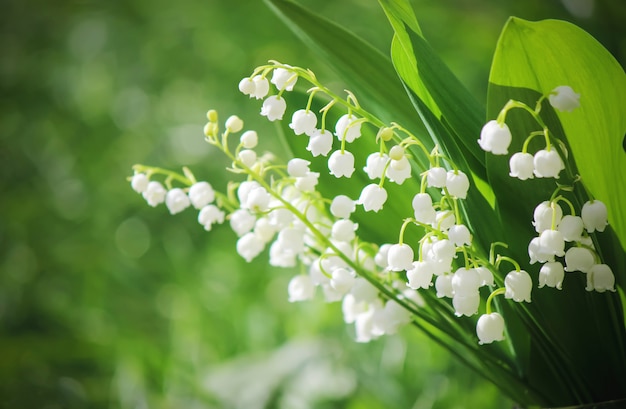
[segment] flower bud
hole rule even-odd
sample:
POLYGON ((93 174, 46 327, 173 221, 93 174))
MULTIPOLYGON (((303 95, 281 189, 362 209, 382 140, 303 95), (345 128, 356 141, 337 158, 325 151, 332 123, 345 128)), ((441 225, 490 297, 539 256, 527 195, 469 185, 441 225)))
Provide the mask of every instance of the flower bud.
POLYGON ((244 148, 248 149, 252 149, 256 147, 258 143, 258 134, 254 131, 252 130, 248 130, 242 134, 240 138, 240 142, 244 148))
POLYGON ((236 133, 240 131, 243 127, 243 122, 238 116, 234 115, 233 115, 226 119, 225 126, 231 133, 236 133))

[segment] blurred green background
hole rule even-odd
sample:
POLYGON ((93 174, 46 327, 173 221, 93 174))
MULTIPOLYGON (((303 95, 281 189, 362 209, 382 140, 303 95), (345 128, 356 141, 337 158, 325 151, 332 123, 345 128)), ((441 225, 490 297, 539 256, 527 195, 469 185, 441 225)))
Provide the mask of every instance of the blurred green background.
MULTIPOLYGON (((223 189, 226 182, 225 162, 203 142, 201 131, 208 108, 217 108, 223 117, 237 112, 249 127, 271 135, 271 127, 258 114, 260 104, 238 93, 236 84, 258 65, 272 59, 313 69, 323 81, 350 84, 331 73, 332 62, 322 61, 304 47, 260 1, 140 0, 112 1, 80 0, 1 0, 0 5, 0 373, 0 408, 482 408, 513 407, 512 403, 411 328, 368 344, 354 343, 352 329, 343 323, 339 304, 287 303, 286 286, 294 272, 269 268, 263 256, 248 265, 234 251, 235 236, 226 225, 206 234, 189 211, 171 218, 164 206, 150 209, 125 181, 134 162, 176 168, 187 164, 197 176, 223 189)), ((595 35, 624 63, 624 5, 619 1, 415 0, 414 5, 427 37, 480 102, 484 101, 491 55, 501 28, 509 14, 531 19, 562 18, 575 22, 595 35)), ((298 0, 361 35, 386 53, 392 33, 376 1, 298 0)), ((276 142, 267 137, 262 141, 268 149, 276 142)))

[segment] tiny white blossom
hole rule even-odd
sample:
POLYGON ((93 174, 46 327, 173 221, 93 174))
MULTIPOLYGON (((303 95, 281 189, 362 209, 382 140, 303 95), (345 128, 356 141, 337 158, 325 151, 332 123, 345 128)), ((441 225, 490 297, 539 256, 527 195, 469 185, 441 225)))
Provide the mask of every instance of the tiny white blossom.
POLYGON ((369 155, 366 161, 366 165, 363 169, 371 180, 382 177, 385 166, 389 159, 388 154, 376 152, 369 155))
POLYGON ((243 163, 246 167, 251 168, 254 166, 257 160, 257 155, 255 151, 250 149, 242 149, 238 154, 238 160, 243 163))
POLYGON ((290 177, 301 177, 306 175, 306 173, 310 171, 309 166, 311 162, 300 158, 293 158, 288 162, 287 167, 287 171, 290 177))
POLYGON ((256 181, 249 180, 241 183, 237 189, 237 196, 241 207, 246 208, 248 197, 251 191, 262 186, 256 181))
POLYGON ((536 152, 533 159, 534 171, 535 176, 546 178, 559 178, 559 172, 565 168, 563 161, 558 153, 554 148, 549 151, 544 149, 536 152))
POLYGON ((326 130, 315 130, 310 137, 309 142, 306 149, 315 157, 321 155, 326 157, 332 148, 333 140, 332 133, 326 130))
POLYGON ((435 222, 436 218, 436 212, 432 204, 432 199, 430 195, 426 193, 417 193, 412 200, 412 205, 414 212, 414 218, 420 223, 427 224, 431 224, 435 222))
POLYGON ((452 301, 453 307, 455 310, 455 314, 457 317, 464 316, 470 316, 474 315, 478 312, 478 308, 480 304, 480 295, 478 291, 471 294, 465 295, 454 294, 452 301))
POLYGON ((248 130, 243 133, 240 138, 240 142, 244 148, 248 149, 252 149, 256 147, 258 143, 258 136, 257 132, 252 130, 248 130))
POLYGON ((401 244, 394 244, 389 248, 387 258, 389 269, 392 271, 401 271, 411 269, 413 261, 414 253, 412 249, 409 245, 403 243, 401 244))
POLYGON ((444 210, 442 211, 437 211, 436 214, 435 220, 432 224, 432 227, 443 232, 447 232, 449 229, 455 225, 456 219, 453 211, 449 210, 444 210))
POLYGON ((239 255, 249 262, 260 254, 263 250, 265 246, 265 242, 261 238, 257 237, 254 233, 250 232, 245 234, 239 238, 236 244, 236 248, 239 255))
POLYGON ((386 269, 388 266, 388 254, 389 250, 392 246, 392 244, 388 243, 387 243, 380 246, 378 251, 374 258, 376 265, 382 268, 386 269))
POLYGON ((530 264, 533 264, 537 262, 543 263, 549 261, 554 261, 554 255, 546 252, 544 248, 540 244, 540 237, 534 237, 530 242, 528 248, 528 252, 530 259, 530 264))
POLYGON ((347 219, 356 209, 356 202, 347 196, 343 195, 337 195, 332 201, 330 206, 330 210, 332 215, 338 218, 343 218, 347 219))
POLYGON ((328 167, 330 171, 330 174, 338 178, 344 176, 350 178, 355 171, 354 162, 355 159, 352 153, 345 151, 341 152, 339 149, 331 154, 328 161, 328 167))
POLYGON ((308 172, 303 176, 297 177, 294 186, 299 190, 303 192, 311 192, 315 190, 315 187, 318 183, 319 178, 320 174, 317 172, 308 172))
POLYGON ((337 122, 335 128, 335 134, 340 141, 345 137, 346 142, 350 143, 361 136, 361 122, 354 124, 357 119, 355 115, 349 114, 344 114, 337 122))
POLYGON ((207 181, 201 181, 196 183, 191 186, 188 193, 191 204, 197 209, 201 209, 210 203, 214 201, 215 197, 215 193, 212 187, 207 181))
POLYGON ((355 322, 360 314, 367 312, 368 307, 367 303, 356 299, 357 298, 350 293, 345 295, 342 301, 342 311, 345 323, 350 324, 355 322))
POLYGON ((253 188, 249 193, 247 197, 245 208, 249 209, 254 212, 261 213, 267 211, 270 203, 271 197, 270 193, 263 187, 259 186, 260 187, 253 188))
POLYGON ((595 259, 594 255, 592 251, 584 247, 570 247, 565 254, 565 265, 566 263, 565 271, 570 272, 576 271, 580 271, 586 273, 590 270, 595 263, 595 259))
POLYGON ((566 253, 564 252, 565 242, 562 235, 560 231, 547 229, 542 232, 539 238, 539 244, 541 248, 541 252, 545 254, 549 254, 561 257, 566 253))
POLYGON ((309 110, 302 109, 294 112, 292 116, 292 120, 289 126, 294 132, 297 135, 305 134, 311 136, 316 129, 317 122, 317 118, 314 112, 309 110))
POLYGON ((150 181, 147 175, 143 173, 135 173, 131 179, 131 186, 134 191, 138 193, 143 193, 147 188, 150 181))
POLYGON ((562 289, 562 284, 564 277, 564 267, 560 262, 556 261, 554 262, 548 262, 543 265, 540 270, 538 280, 539 284, 539 288, 546 286, 556 288, 560 290, 562 289))
POLYGON ((147 202, 150 206, 155 207, 159 204, 164 202, 167 192, 161 183, 156 181, 150 181, 147 186, 145 190, 142 194, 143 197, 147 202))
POLYGON ((510 169, 510 173, 508 174, 512 177, 515 177, 521 180, 525 180, 529 179, 534 178, 534 156, 528 153, 517 152, 512 155, 509 161, 510 169))
POLYGON ((480 275, 476 269, 463 267, 456 270, 452 277, 451 283, 455 296, 472 296, 477 295, 481 282, 480 275))
POLYGON ((563 215, 562 209, 556 202, 554 206, 554 210, 549 201, 544 201, 537 206, 534 211, 533 216, 534 220, 532 224, 533 224, 537 233, 541 233, 545 230, 552 229, 553 212, 556 211, 555 220, 555 227, 558 227, 563 215))
POLYGON ((280 90, 292 91, 297 81, 298 77, 292 72, 284 68, 279 67, 274 69, 271 81, 276 87, 279 91, 280 90))
POLYGON ((592 200, 594 201, 589 201, 584 204, 581 213, 582 219, 587 232, 591 233, 595 231, 603 232, 608 223, 607 218, 607 209, 605 204, 599 200, 592 200))
POLYGON ((268 217, 262 217, 256 220, 253 232, 258 237, 266 243, 272 240, 276 232, 276 228, 271 223, 268 217))
POLYGON ((340 219, 335 222, 332 227, 331 234, 332 239, 339 241, 346 242, 350 242, 356 237, 355 232, 359 225, 347 219, 340 219))
POLYGON ((171 214, 174 215, 181 212, 189 206, 190 202, 189 198, 181 188, 175 188, 168 191, 165 198, 165 202, 168 209, 171 214))
POLYGON ((448 237, 457 247, 466 246, 471 246, 471 235, 469 230, 466 226, 461 224, 462 225, 454 225, 448 229, 448 237))
POLYGON ((342 268, 338 268, 332 271, 332 276, 330 282, 331 287, 340 293, 344 294, 350 291, 355 282, 355 278, 352 272, 346 269, 342 268))
POLYGON ((407 157, 403 156, 400 160, 391 160, 390 165, 387 170, 386 175, 389 180, 399 185, 403 184, 405 180, 411 177, 411 167, 407 157))
POLYGON ((254 96, 255 88, 255 84, 252 78, 247 77, 242 79, 239 83, 238 87, 240 91, 241 92, 245 95, 252 97, 254 96))
POLYGON ((254 216, 244 209, 239 209, 231 214, 230 219, 230 224, 232 229, 238 236, 242 236, 250 231, 254 227, 256 220, 255 216, 254 216))
POLYGON ((431 167, 427 172, 427 185, 430 187, 441 188, 445 187, 447 178, 447 172, 445 168, 441 167, 431 167))
POLYGON ((516 302, 523 302, 521 301, 531 302, 532 279, 526 271, 522 270, 518 271, 514 270, 507 274, 504 281, 505 283, 505 298, 512 299, 516 302))
POLYGON ((480 138, 478 142, 482 149, 487 152, 491 152, 496 155, 504 155, 508 153, 508 148, 511 142, 512 138, 511 132, 506 123, 499 124, 496 120, 491 120, 484 125, 481 131, 480 138))
POLYGON ((480 279, 480 286, 494 286, 494 279, 493 275, 489 269, 483 266, 476 268, 477 273, 478 272, 480 279))
POLYGON ((580 241, 584 227, 582 218, 578 216, 567 215, 563 217, 558 225, 558 230, 562 233, 564 240, 569 242, 576 241, 580 241))
POLYGON ((291 279, 288 285, 288 302, 297 302, 309 300, 313 298, 315 291, 315 287, 312 281, 310 276, 301 274, 296 276, 291 279))
POLYGON ((267 117, 269 121, 283 120, 282 119, 286 109, 286 104, 285 100, 281 97, 275 95, 269 97, 264 100, 261 110, 261 115, 267 117))
POLYGON ((255 84, 254 93, 250 95, 253 96, 257 99, 262 99, 266 97, 269 91, 269 84, 268 80, 260 75, 257 75, 251 79, 255 84))
POLYGON ((456 249, 454 244, 450 240, 446 239, 442 239, 435 242, 430 249, 429 253, 432 253, 432 259, 436 261, 443 261, 447 263, 451 264, 454 257, 456 253, 456 249))
POLYGON ((601 293, 608 291, 614 292, 616 291, 614 287, 615 283, 615 277, 611 269, 608 265, 604 264, 595 264, 589 271, 587 274, 587 283, 586 290, 590 291, 594 290, 601 293))
POLYGON ((459 170, 455 171, 450 169, 447 173, 446 187, 449 193, 453 196, 461 199, 465 199, 469 188, 469 182, 468 178, 465 173, 459 170))
POLYGON ((217 206, 213 205, 208 205, 203 207, 200 211, 198 215, 198 222, 203 226, 206 231, 210 231, 212 229, 212 225, 217 223, 220 224, 224 222, 225 214, 224 212, 220 210, 217 206))
POLYGON ((548 98, 551 105, 555 108, 560 111, 564 111, 569 112, 579 107, 580 105, 579 99, 580 95, 574 92, 572 88, 568 86, 558 86, 549 94, 548 98))
POLYGON ((452 288, 452 274, 443 274, 437 276, 435 283, 436 295, 439 299, 444 297, 451 298, 455 295, 452 288))
POLYGON ((377 299, 378 293, 378 289, 365 279, 358 276, 355 280, 354 284, 349 293, 354 297, 356 301, 373 302, 377 299))
POLYGON ((232 133, 236 133, 240 131, 243 127, 243 122, 238 116, 234 115, 233 115, 229 117, 228 117, 225 123, 225 127, 232 133))
POLYGON ((285 248, 283 242, 277 240, 272 243, 269 250, 270 258, 269 262, 271 266, 287 268, 296 266, 297 258, 298 254, 285 248))
POLYGON ((363 205, 364 211, 372 211, 377 212, 381 210, 388 197, 387 192, 384 188, 376 184, 369 184, 363 189, 357 202, 357 204, 363 205))
POLYGON ((498 312, 494 312, 489 314, 483 314, 478 320, 476 330, 480 345, 489 344, 495 341, 500 341, 504 340, 504 319, 498 312))
POLYGON ((407 286, 413 289, 423 288, 424 289, 428 289, 432 284, 433 269, 432 262, 428 261, 416 261, 412 263, 412 268, 407 270, 406 272, 408 283, 407 281, 407 286))

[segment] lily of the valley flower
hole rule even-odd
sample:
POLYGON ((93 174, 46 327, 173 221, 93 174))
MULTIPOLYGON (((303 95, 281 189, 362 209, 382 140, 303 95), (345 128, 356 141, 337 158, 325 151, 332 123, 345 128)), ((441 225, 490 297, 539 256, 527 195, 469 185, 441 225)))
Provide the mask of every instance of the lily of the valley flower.
POLYGON ((330 174, 338 178, 343 177, 350 178, 355 170, 354 163, 355 159, 352 153, 345 151, 341 151, 339 150, 332 153, 328 161, 328 165, 330 172, 330 174))
POLYGON ((376 184, 369 184, 363 189, 357 202, 357 204, 363 205, 364 211, 372 211, 377 212, 381 210, 388 197, 387 192, 384 188, 376 184))
POLYGON ((526 180, 534 177, 534 156, 528 153, 517 152, 511 156, 509 161, 510 169, 510 176, 515 177, 521 180, 526 180))
POLYGON ((277 96, 270 96, 264 100, 261 110, 261 115, 267 117, 269 121, 281 120, 285 112, 286 108, 286 104, 285 100, 281 97, 277 96))
POLYGON ((468 178, 465 173, 459 170, 451 170, 447 172, 446 186, 449 193, 453 196, 461 199, 465 199, 469 188, 469 182, 468 178))
POLYGON ((584 227, 583 221, 581 217, 571 215, 567 215, 563 217, 558 225, 558 230, 562 233, 564 240, 569 242, 576 241, 580 241, 584 227))
POLYGON ((387 257, 388 259, 388 266, 391 271, 399 271, 408 270, 413 267, 413 261, 414 253, 412 249, 409 245, 402 243, 404 244, 394 244, 389 248, 387 257))
POLYGON ((210 203, 214 201, 215 197, 215 193, 212 187, 209 183, 205 181, 201 181, 196 183, 190 187, 189 192, 189 198, 192 205, 197 209, 201 209, 210 203))
POLYGON ((383 153, 376 152, 369 155, 366 161, 366 165, 363 169, 367 174, 369 178, 373 180, 382 177, 385 166, 389 160, 388 155, 383 153))
POLYGON ((357 119, 357 117, 351 114, 344 114, 337 122, 335 128, 335 134, 337 138, 341 141, 345 137, 346 142, 350 143, 361 136, 361 122, 354 124, 357 119))
POLYGON ((210 231, 213 224, 220 224, 224 222, 225 217, 225 213, 218 208, 217 206, 213 205, 207 205, 201 209, 198 215, 198 222, 203 226, 206 231, 210 231))
POLYGON ((279 68, 274 69, 271 81, 276 87, 279 91, 280 90, 292 91, 297 81, 298 77, 288 70, 284 68, 279 68))
POLYGON ((134 191, 138 193, 143 193, 147 188, 150 181, 147 175, 143 173, 135 173, 131 179, 131 186, 134 191))
POLYGON ((603 232, 608 223, 607 218, 607 209, 605 204, 597 199, 592 201, 589 201, 584 204, 581 212, 581 216, 585 227, 588 232, 591 233, 595 231, 603 232))
POLYGON ((533 161, 535 176, 545 178, 559 178, 559 174, 565 167, 557 151, 553 149, 549 150, 550 151, 544 149, 535 153, 533 161))
POLYGON ((491 120, 484 125, 481 131, 480 139, 477 141, 483 150, 490 152, 496 155, 504 155, 508 153, 508 148, 512 139, 511 131, 505 123, 500 124, 495 120, 491 120))
POLYGON ((587 283, 586 290, 590 291, 594 290, 601 293, 606 291, 610 291, 614 292, 616 291, 614 287, 615 282, 615 278, 613 273, 611 269, 608 265, 604 264, 596 264, 591 268, 587 274, 587 283))
POLYGON ((238 254, 248 262, 250 262, 256 257, 264 250, 265 246, 264 241, 253 233, 249 232, 240 237, 236 243, 236 247, 238 254))
POLYGON ((413 289, 423 288, 424 289, 428 289, 432 284, 433 269, 432 262, 428 261, 416 261, 412 263, 412 268, 406 271, 407 281, 408 279, 407 286, 413 289))
POLYGON ((429 187, 442 188, 446 185, 447 176, 447 172, 445 168, 439 167, 431 167, 427 172, 427 184, 429 187))
POLYGON ((539 284, 539 288, 546 286, 556 288, 560 290, 562 289, 562 284, 564 277, 564 267, 560 262, 556 261, 557 262, 550 262, 546 263, 541 267, 538 280, 539 284))
POLYGON ((329 131, 325 130, 316 130, 311 134, 308 145, 306 149, 315 157, 321 155, 326 157, 332 148, 333 140, 333 136, 329 131))
POLYGON ((500 313, 495 312, 488 314, 483 314, 478 320, 476 330, 479 340, 479 344, 489 344, 495 341, 500 341, 504 340, 504 320, 500 313))
POLYGON ((302 109, 294 112, 291 123, 290 122, 289 126, 294 132, 297 135, 305 134, 311 136, 316 129, 317 118, 314 112, 309 110, 302 109))
POLYGON ((590 270, 595 263, 595 259, 594 255, 592 251, 584 247, 570 247, 565 254, 565 271, 570 272, 576 271, 580 271, 586 273, 590 270))
POLYGON ((181 188, 175 188, 168 191, 165 197, 165 202, 168 209, 172 215, 180 213, 190 205, 190 201, 189 198, 181 188))
POLYGON ((523 302, 521 301, 531 302, 532 279, 526 271, 522 270, 517 271, 513 270, 506 275, 505 280, 505 298, 512 299, 516 302, 523 302))
POLYGON ((568 112, 573 110, 579 107, 580 105, 579 99, 580 95, 574 92, 572 88, 568 86, 558 86, 549 94, 548 98, 551 105, 558 110, 568 112))

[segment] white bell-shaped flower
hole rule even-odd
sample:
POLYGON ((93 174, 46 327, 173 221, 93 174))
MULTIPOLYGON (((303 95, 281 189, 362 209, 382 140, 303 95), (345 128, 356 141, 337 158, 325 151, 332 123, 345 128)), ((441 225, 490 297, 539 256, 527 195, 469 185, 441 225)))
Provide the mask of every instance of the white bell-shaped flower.
POLYGON ((340 219, 335 222, 332 227, 331 234, 332 239, 337 241, 348 242, 352 241, 356 236, 355 232, 359 225, 355 223, 350 220, 346 219, 340 219))
POLYGON ((558 225, 558 230, 562 233, 564 240, 569 242, 576 241, 580 241, 584 227, 583 221, 581 217, 571 215, 567 215, 563 217, 558 225))
POLYGON ((289 126, 294 132, 297 135, 305 134, 311 136, 316 129, 317 122, 317 118, 314 112, 309 110, 301 109, 294 112, 292 116, 292 120, 289 126))
POLYGON ((191 186, 188 193, 191 204, 197 209, 201 209, 205 206, 214 201, 215 197, 215 193, 212 187, 207 181, 201 181, 196 183, 191 186))
POLYGON ((407 157, 403 156, 400 160, 391 160, 390 165, 387 169, 386 173, 386 177, 391 181, 399 185, 403 184, 405 180, 411 177, 411 167, 407 157))
POLYGON ((345 137, 346 142, 350 143, 361 136, 361 122, 355 123, 357 121, 357 117, 351 114, 344 114, 337 122, 335 128, 335 134, 340 141, 345 137))
POLYGON ((584 204, 581 212, 581 216, 584 224, 584 226, 589 233, 596 231, 603 232, 608 223, 607 218, 607 209, 605 204, 599 200, 592 200, 594 201, 589 201, 584 204))
POLYGON ((495 341, 500 341, 504 340, 504 319, 498 312, 494 312, 489 314, 484 314, 478 319, 476 329, 477 335, 479 339, 479 344, 489 344, 495 341))
POLYGON ((453 298, 454 294, 452 286, 452 274, 441 274, 443 275, 438 275, 435 281, 436 296, 439 298, 447 297, 448 298, 453 298))
POLYGON ((433 243, 433 244, 430 250, 433 256, 433 259, 437 261, 444 261, 451 264, 452 261, 456 253, 456 249, 454 243, 447 239, 443 239, 433 243))
POLYGON ((550 253, 547 253, 545 248, 540 245, 540 237, 534 237, 530 242, 528 248, 528 252, 530 260, 530 264, 534 264, 534 263, 538 262, 542 263, 550 261, 554 261, 554 255, 550 253))
POLYGON ((328 161, 328 167, 330 171, 330 174, 338 178, 343 177, 350 178, 355 170, 354 163, 355 159, 352 153, 345 151, 341 152, 339 149, 331 154, 328 161))
POLYGON ((269 91, 269 81, 264 77, 257 75, 251 79, 254 83, 254 93, 250 96, 254 96, 257 99, 262 99, 266 97, 269 91))
POLYGON ((562 209, 559 205, 555 203, 554 211, 549 201, 544 201, 535 208, 533 216, 534 220, 532 224, 533 224, 537 233, 541 233, 545 230, 552 229, 553 212, 556 211, 555 220, 556 227, 558 227, 563 215, 562 209))
POLYGON ((247 210, 243 209, 238 209, 230 215, 230 225, 233 230, 238 236, 242 236, 252 230, 254 226, 256 221, 256 217, 251 214, 247 210))
POLYGON ((374 316, 376 309, 371 308, 363 313, 358 315, 355 322, 355 330, 356 334, 355 341, 359 343, 365 343, 369 342, 374 339, 380 336, 374 333, 374 316))
POLYGON ((338 268, 332 271, 332 276, 330 282, 331 287, 340 293, 344 294, 350 291, 355 282, 354 274, 350 271, 344 268, 338 268))
POLYGON ((478 312, 478 308, 480 304, 480 295, 478 291, 475 291, 474 293, 466 295, 460 295, 455 293, 452 299, 453 308, 455 309, 455 314, 457 317, 464 316, 472 316, 478 312))
POLYGON ((252 130, 248 130, 243 133, 240 137, 240 142, 244 149, 253 149, 257 146, 258 142, 258 136, 257 132, 252 130))
POLYGON ((528 273, 523 270, 517 271, 513 270, 507 274, 504 281, 505 285, 505 298, 512 299, 516 302, 523 302, 521 301, 531 302, 532 279, 528 273))
POLYGON ((465 296, 469 296, 478 295, 478 290, 481 283, 480 275, 476 269, 463 267, 456 270, 452 277, 451 283, 454 295, 465 296))
POLYGON ((561 257, 566 253, 564 252, 565 242, 562 235, 560 231, 556 230, 544 230, 541 234, 539 238, 539 244, 541 248, 541 252, 545 254, 549 254, 561 257))
POLYGON ((532 154, 520 152, 516 152, 516 153, 512 155, 509 161, 510 171, 509 175, 512 177, 515 177, 521 180, 525 180, 529 179, 534 178, 534 158, 532 154))
POLYGON ((330 211, 332 215, 338 218, 349 218, 352 213, 356 210, 356 205, 355 201, 344 195, 337 195, 332 201, 330 207, 330 211))
POLYGON ((270 193, 263 187, 259 186, 251 190, 248 194, 246 202, 245 207, 253 212, 258 213, 262 213, 268 210, 271 197, 270 193))
POLYGON ((614 274, 609 266, 605 264, 595 264, 589 271, 587 274, 587 283, 586 290, 590 291, 594 290, 601 293, 607 291, 615 292, 615 278, 614 274))
POLYGON ((297 302, 309 300, 314 297, 315 290, 315 286, 312 281, 309 275, 300 274, 296 276, 291 279, 288 285, 288 302, 297 302))
POLYGON ((538 280, 540 289, 546 285, 549 287, 556 288, 560 290, 562 289, 562 284, 564 277, 564 270, 563 266, 560 262, 557 261, 553 262, 548 262, 543 265, 540 270, 538 280))
POLYGON ((558 86, 549 94, 548 98, 551 105, 556 109, 560 111, 564 111, 569 112, 579 107, 580 105, 579 99, 580 95, 574 92, 572 88, 568 86, 558 86))
POLYGON ((508 153, 508 148, 512 139, 512 134, 506 123, 499 124, 496 120, 491 120, 484 125, 481 131, 480 138, 478 142, 481 147, 484 151, 491 152, 496 155, 504 155, 508 153))
POLYGON ((363 169, 371 180, 382 177, 385 166, 389 159, 388 154, 376 152, 369 155, 366 161, 366 165, 363 169))
POLYGON ((151 207, 155 207, 159 204, 164 202, 167 191, 160 182, 154 181, 150 181, 147 185, 146 190, 141 194, 146 201, 151 207))
POLYGON ((494 286, 494 279, 493 275, 489 269, 483 266, 479 267, 477 267, 476 270, 478 272, 480 279, 480 286, 494 286))
POLYGON ((288 227, 278 232, 278 236, 277 240, 280 244, 283 249, 291 252, 295 254, 299 254, 304 252, 305 248, 304 237, 304 230, 300 228, 296 227, 288 227))
POLYGON ((142 193, 146 190, 148 185, 150 181, 147 175, 143 173, 135 173, 131 179, 131 186, 134 191, 138 193, 142 193))
POLYGON ((388 268, 388 253, 393 244, 388 243, 385 243, 379 247, 378 251, 375 256, 374 259, 376 265, 384 269, 388 268))
POLYGON ((225 122, 225 126, 227 130, 231 133, 236 133, 242 130, 243 128, 243 120, 237 116, 235 115, 230 115, 225 122))
POLYGON ((465 173, 459 170, 457 171, 451 170, 447 172, 446 186, 449 193, 453 196, 461 199, 465 199, 469 188, 469 182, 468 178, 465 173))
POLYGON ((388 266, 391 271, 401 271, 411 269, 413 265, 414 254, 413 249, 408 245, 403 243, 401 244, 395 244, 390 247, 388 251, 388 266))
POLYGON ((168 191, 165 198, 165 202, 169 212, 173 215, 181 212, 185 209, 190 206, 190 202, 189 198, 181 188, 175 188, 168 191))
POLYGON ((325 130, 315 130, 310 137, 309 142, 306 149, 311 152, 312 156, 316 157, 320 155, 327 156, 332 148, 333 140, 333 136, 329 131, 325 130))
POLYGON ((390 335, 396 333, 399 328, 411 322, 411 317, 410 313, 394 300, 388 300, 382 310, 376 311, 373 317, 374 325, 374 333, 382 335, 390 335))
POLYGON ((414 261, 412 268, 406 271, 407 279, 407 286, 413 289, 423 288, 424 289, 428 289, 432 284, 432 279, 433 273, 432 262, 428 261, 414 261))
POLYGON ((255 89, 255 84, 252 78, 246 77, 241 80, 238 85, 239 90, 245 95, 247 95, 251 97, 251 99, 254 95, 255 89))
POLYGON ((311 162, 304 159, 298 158, 294 158, 288 161, 287 167, 287 171, 290 177, 302 177, 306 175, 310 170, 309 166, 311 162))
POLYGON ((595 258, 594 254, 590 249, 583 247, 570 247, 565 254, 565 271, 570 272, 576 271, 580 271, 586 274, 595 264, 595 258))
POLYGON ((419 193, 414 196, 412 201, 412 205, 414 212, 414 218, 419 222, 425 224, 430 224, 435 222, 436 216, 436 212, 432 204, 432 199, 430 195, 426 193, 419 193))
POLYGON ((268 217, 262 217, 256 220, 255 225, 253 231, 257 237, 258 237, 266 243, 270 242, 273 238, 276 232, 276 228, 270 221, 268 217))
POLYGON ((371 211, 377 212, 381 210, 388 197, 387 192, 384 188, 376 184, 369 184, 363 189, 357 202, 359 204, 363 206, 364 210, 368 212, 371 211))
POLYGON ((349 293, 358 301, 369 302, 373 302, 377 299, 378 295, 378 289, 369 282, 363 278, 357 277, 349 293))
POLYGON ((239 238, 236 244, 236 248, 239 255, 249 262, 260 254, 263 250, 265 246, 265 242, 261 238, 257 237, 254 233, 250 232, 245 234, 239 238))
POLYGON ((286 104, 285 100, 281 97, 275 95, 269 97, 264 100, 261 110, 261 115, 267 117, 269 121, 283 120, 282 119, 286 109, 286 104))
POLYGON ((344 322, 348 324, 354 323, 357 319, 359 315, 367 311, 368 307, 367 303, 362 301, 357 300, 351 293, 344 296, 342 302, 342 310, 344 322))
POLYGON ((536 177, 551 178, 559 178, 559 172, 565 168, 563 161, 558 153, 554 148, 549 151, 544 149, 536 152, 533 159, 534 173, 536 177))
POLYGON ((471 235, 469 230, 466 225, 459 224, 461 225, 455 225, 451 226, 448 230, 448 239, 453 242, 455 246, 459 247, 464 246, 471 246, 471 235))
POLYGON ((278 267, 287 268, 296 266, 298 254, 288 249, 286 249, 284 245, 286 243, 277 240, 272 243, 269 252, 269 262, 271 266, 278 267))
POLYGON ((274 69, 273 72, 271 82, 275 85, 278 90, 292 91, 299 77, 292 72, 284 68, 279 67, 274 69))
POLYGON ((238 153, 237 158, 244 165, 249 168, 253 168, 257 161, 257 155, 255 151, 250 149, 243 149, 238 153))
POLYGON ((224 222, 225 214, 224 212, 220 210, 217 206, 213 205, 207 205, 201 209, 198 215, 198 222, 203 226, 206 231, 210 231, 213 224, 220 224, 224 222))
POLYGON ((325 302, 330 303, 340 301, 344 296, 343 294, 337 291, 329 284, 323 284, 322 287, 325 302))
POLYGON ((297 177, 294 186, 299 190, 303 192, 311 192, 315 190, 315 186, 317 186, 319 179, 320 174, 317 172, 307 172, 303 177, 297 177))
POLYGON ((427 172, 427 183, 428 187, 442 188, 445 187, 447 179, 447 172, 445 168, 441 167, 431 167, 427 172))

